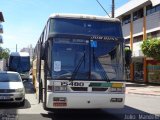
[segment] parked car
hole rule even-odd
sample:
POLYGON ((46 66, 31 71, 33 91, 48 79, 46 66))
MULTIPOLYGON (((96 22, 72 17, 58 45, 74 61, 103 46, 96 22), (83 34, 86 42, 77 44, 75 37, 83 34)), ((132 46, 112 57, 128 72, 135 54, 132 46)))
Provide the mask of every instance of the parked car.
POLYGON ((19 74, 20 73, 9 71, 1 71, 0 74, 0 102, 4 102, 19 103, 20 106, 24 106, 25 102, 25 89, 21 78, 19 74))

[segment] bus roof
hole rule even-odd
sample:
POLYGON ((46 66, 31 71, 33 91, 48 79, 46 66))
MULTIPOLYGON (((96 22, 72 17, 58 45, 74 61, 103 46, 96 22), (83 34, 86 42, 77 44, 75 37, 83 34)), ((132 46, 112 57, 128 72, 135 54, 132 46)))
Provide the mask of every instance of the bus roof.
POLYGON ((27 52, 11 52, 10 56, 25 56, 23 57, 28 56, 29 56, 29 53, 27 52))
POLYGON ((88 20, 103 21, 118 22, 120 22, 120 20, 116 18, 108 18, 105 16, 98 16, 94 15, 80 14, 63 14, 59 13, 61 14, 51 14, 49 18, 62 18, 77 19, 81 19, 85 20, 83 19, 88 20))

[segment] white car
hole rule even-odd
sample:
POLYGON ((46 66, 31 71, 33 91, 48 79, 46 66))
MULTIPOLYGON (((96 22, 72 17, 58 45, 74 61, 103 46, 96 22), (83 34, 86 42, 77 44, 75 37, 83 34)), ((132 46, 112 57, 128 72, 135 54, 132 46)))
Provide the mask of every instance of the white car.
POLYGON ((24 106, 25 102, 25 89, 21 78, 19 74, 20 73, 8 71, 1 71, 0 74, 0 103, 3 102, 19 103, 19 105, 24 106))

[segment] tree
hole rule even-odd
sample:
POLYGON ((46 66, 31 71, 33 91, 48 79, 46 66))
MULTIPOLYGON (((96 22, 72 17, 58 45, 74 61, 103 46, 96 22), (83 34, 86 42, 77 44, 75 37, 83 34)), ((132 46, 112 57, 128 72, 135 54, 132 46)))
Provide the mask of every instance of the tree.
POLYGON ((146 57, 151 57, 155 59, 156 60, 160 60, 160 39, 156 38, 150 38, 144 41, 143 42, 141 46, 141 49, 144 55, 148 56, 146 57))
POLYGON ((2 58, 6 59, 10 58, 9 57, 10 50, 8 48, 2 49, 4 48, 0 47, 0 59, 4 59, 2 58))
POLYGON ((125 51, 125 60, 126 66, 129 66, 131 64, 131 60, 132 52, 130 49, 126 48, 125 51))

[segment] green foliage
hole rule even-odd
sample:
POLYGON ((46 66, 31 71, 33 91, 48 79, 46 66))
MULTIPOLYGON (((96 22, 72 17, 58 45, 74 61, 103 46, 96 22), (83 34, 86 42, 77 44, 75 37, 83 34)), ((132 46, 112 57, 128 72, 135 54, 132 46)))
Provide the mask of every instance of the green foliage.
POLYGON ((157 60, 160 60, 160 39, 155 38, 152 38, 148 39, 144 41, 143 42, 141 46, 141 49, 144 55, 148 56, 146 57, 151 57, 157 60))
POLYGON ((7 59, 8 59, 10 51, 8 48, 2 49, 4 48, 0 47, 0 59, 4 59, 2 58, 7 59))
POLYGON ((126 66, 129 66, 131 62, 132 51, 128 48, 125 48, 125 58, 126 66))

